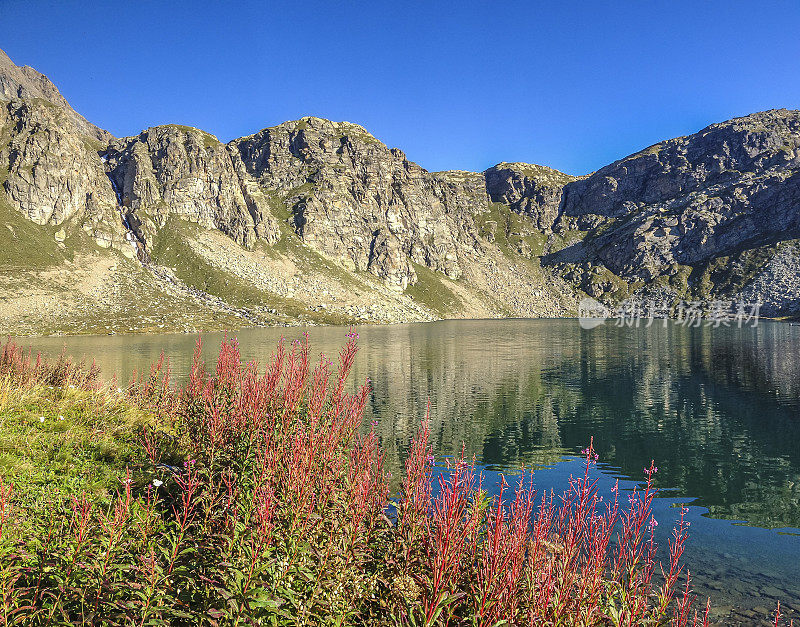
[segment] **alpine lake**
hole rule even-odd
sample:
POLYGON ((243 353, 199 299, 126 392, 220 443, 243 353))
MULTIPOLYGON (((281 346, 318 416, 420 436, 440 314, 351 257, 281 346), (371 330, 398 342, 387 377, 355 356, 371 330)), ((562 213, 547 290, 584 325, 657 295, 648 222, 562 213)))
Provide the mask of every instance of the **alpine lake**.
MULTIPOLYGON (((644 468, 655 460, 659 495, 654 504, 658 541, 663 550, 682 506, 688 507, 690 537, 684 556, 700 606, 710 595, 715 623, 729 625, 763 625, 779 600, 784 617, 800 617, 800 325, 761 320, 756 326, 689 327, 660 320, 649 326, 617 326, 612 320, 594 329, 582 329, 577 320, 553 320, 483 320, 358 327, 360 349, 350 381, 354 386, 370 379, 371 392, 363 429, 369 430, 374 419, 395 489, 398 485, 409 443, 429 407, 437 468, 445 470, 447 458, 464 454, 484 473, 484 487, 496 490, 501 472, 511 485, 519 472, 533 472, 536 490, 563 492, 571 475, 582 474, 585 462, 580 455, 592 436, 600 460, 591 470, 608 499, 617 480, 623 493, 644 482, 644 468)), ((169 359, 175 380, 187 375, 198 336, 177 334, 23 338, 20 342, 53 357, 63 351, 77 359, 96 359, 106 381, 114 374, 125 383, 134 371, 146 371, 162 350, 169 359)), ((282 335, 288 343, 309 334, 313 364, 322 352, 334 361, 349 329, 343 327, 245 329, 237 332, 243 359, 266 363, 282 335)), ((203 333, 203 354, 211 366, 224 334, 203 333)))

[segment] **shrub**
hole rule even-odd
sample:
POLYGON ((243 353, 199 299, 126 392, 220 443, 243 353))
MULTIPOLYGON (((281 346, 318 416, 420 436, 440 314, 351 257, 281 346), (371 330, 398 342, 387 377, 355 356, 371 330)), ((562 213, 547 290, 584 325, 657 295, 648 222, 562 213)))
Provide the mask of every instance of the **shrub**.
POLYGON ((82 362, 76 364, 63 351, 55 363, 51 364, 38 353, 34 362, 30 349, 27 353, 9 337, 0 351, 0 379, 21 386, 29 385, 33 383, 52 386, 67 386, 88 390, 98 389, 100 371, 94 362, 88 367, 82 362))
MULTIPOLYGON (((141 455, 125 471, 107 506, 82 495, 55 495, 24 509, 15 499, 12 487, 0 480, 0 624, 280 625, 706 625, 708 609, 699 614, 693 609, 689 577, 680 563, 688 527, 682 515, 669 542, 669 561, 660 568, 655 559, 653 464, 646 471, 646 487, 631 494, 622 508, 618 489, 612 502, 604 503, 589 472, 596 458, 591 442, 585 453, 585 474, 572 480, 562 496, 537 495, 530 480, 511 487, 502 480, 498 497, 488 498, 481 477, 463 457, 435 476, 427 419, 412 442, 400 495, 392 504, 377 436, 360 431, 369 388, 347 392, 346 381, 356 354, 356 336, 351 332, 335 367, 324 356, 312 370, 307 339, 278 347, 263 372, 255 363, 242 364, 236 340, 224 340, 213 373, 201 362, 199 341, 187 384, 179 389, 169 387, 169 368, 162 358, 146 378, 135 377, 124 393, 129 402, 148 409, 154 419, 138 433, 141 455)), ((23 386, 46 380, 98 389, 97 377, 63 359, 53 368, 7 345, 0 361, 0 374, 23 386)))

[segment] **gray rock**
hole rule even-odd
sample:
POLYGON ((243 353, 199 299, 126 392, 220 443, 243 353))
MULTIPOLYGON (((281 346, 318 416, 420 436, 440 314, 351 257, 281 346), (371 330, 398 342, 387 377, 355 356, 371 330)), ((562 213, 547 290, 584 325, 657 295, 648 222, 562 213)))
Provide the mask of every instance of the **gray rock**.
POLYGON ((663 274, 671 264, 696 266, 744 248, 753 248, 800 236, 800 113, 783 109, 759 113, 710 126, 693 135, 663 142, 603 168, 589 177, 566 185, 559 220, 572 221, 580 228, 591 230, 587 257, 593 257, 619 276, 648 281, 663 274))
POLYGON ((0 49, 0 101, 21 100, 42 100, 52 104, 62 111, 63 122, 70 126, 72 131, 103 142, 109 141, 113 136, 105 130, 100 129, 75 112, 53 83, 45 76, 29 66, 16 66, 4 51, 0 49))
POLYGON ((319 251, 351 268, 375 273, 393 287, 413 284, 417 278, 408 259, 454 278, 461 277, 460 247, 475 248, 476 235, 472 226, 472 214, 488 205, 485 184, 480 174, 461 172, 430 173, 409 161, 400 150, 388 148, 359 125, 310 117, 271 128, 230 143, 231 149, 260 187, 284 199, 292 226, 304 241, 319 251))
POLYGON ((36 224, 60 225, 64 241, 77 226, 103 248, 112 247, 147 260, 147 248, 172 215, 226 235, 232 243, 226 254, 237 255, 260 242, 270 247, 294 233, 310 248, 348 270, 373 274, 398 293, 420 281, 422 266, 448 278, 471 290, 479 310, 563 316, 577 300, 573 287, 608 303, 634 293, 664 304, 693 292, 703 298, 738 297, 764 302, 764 314, 787 315, 800 311, 800 257, 795 240, 800 240, 800 111, 770 110, 710 126, 693 135, 664 141, 583 177, 574 177, 543 166, 503 162, 480 173, 458 171, 428 172, 357 125, 311 117, 284 123, 225 144, 201 130, 174 124, 147 129, 135 137, 115 139, 77 114, 48 79, 29 67, 17 67, 0 50, 0 180, 5 201, 36 224))
POLYGON ((73 219, 89 231, 95 230, 103 224, 104 242, 123 242, 123 232, 116 208, 116 198, 97 151, 100 145, 97 140, 77 132, 63 109, 41 99, 27 100, 14 100, 0 103, 0 132, 10 137, 5 144, 0 144, 0 172, 6 174, 0 187, 14 207, 36 224, 60 225, 73 219))
POLYGON ((127 219, 143 240, 148 241, 158 229, 162 228, 171 214, 195 223, 207 229, 219 229, 244 247, 251 247, 260 233, 264 239, 274 241, 275 225, 268 221, 266 226, 264 202, 255 189, 248 189, 249 180, 240 180, 228 149, 213 136, 197 129, 175 125, 166 125, 145 130, 138 137, 116 140, 110 144, 105 155, 127 219))
POLYGON ((530 218, 536 227, 543 232, 551 230, 557 218, 563 195, 564 186, 578 178, 544 166, 520 163, 500 163, 484 172, 487 190, 492 201, 508 205, 516 212, 530 218))
POLYGON ((760 313, 765 316, 776 317, 791 315, 800 312, 800 251, 796 242, 787 243, 780 246, 777 251, 748 283, 744 289, 736 296, 736 300, 746 303, 762 303, 760 313))

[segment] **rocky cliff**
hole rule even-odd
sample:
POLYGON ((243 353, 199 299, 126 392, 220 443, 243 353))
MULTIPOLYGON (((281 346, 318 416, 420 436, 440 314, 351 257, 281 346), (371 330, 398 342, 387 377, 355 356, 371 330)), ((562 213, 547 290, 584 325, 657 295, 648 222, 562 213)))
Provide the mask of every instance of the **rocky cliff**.
MULTIPOLYGON (((578 244, 547 256, 545 263, 586 273, 603 269, 624 280, 629 287, 663 285, 665 279, 680 278, 687 296, 730 298, 739 289, 758 280, 749 275, 771 267, 762 257, 765 249, 800 237, 800 111, 772 110, 712 125, 693 135, 665 141, 605 167, 590 176, 566 185, 554 229, 575 229, 586 234, 578 244), (721 282, 719 259, 735 275, 721 282)), ((800 274, 795 273, 790 282, 800 282, 800 274)))
POLYGON ((145 245, 164 226, 171 215, 197 224, 206 229, 217 229, 242 246, 251 249, 258 234, 269 242, 274 243, 277 228, 261 195, 251 187, 252 181, 235 168, 229 149, 214 136, 194 128, 170 125, 148 129, 136 137, 112 141, 102 155, 107 165, 109 176, 118 194, 124 220, 145 245))
POLYGON ((93 125, 74 110, 60 93, 56 86, 45 76, 29 66, 16 66, 4 51, 0 49, 0 101, 19 100, 43 100, 53 105, 59 109, 62 115, 60 122, 64 126, 77 133, 88 136, 101 142, 106 142, 112 138, 110 133, 93 125))
MULTIPOLYGON (((146 129, 136 136, 116 139, 75 112, 48 79, 29 67, 17 67, 0 51, 0 222, 8 244, 0 257, 8 300, 20 311, 34 272, 74 273, 76 267, 109 259, 112 274, 102 279, 90 297, 80 288, 72 296, 98 304, 98 311, 131 310, 123 285, 137 284, 137 299, 164 305, 180 301, 205 312, 208 325, 231 319, 253 323, 367 320, 422 320, 445 317, 570 315, 584 293, 612 305, 630 295, 675 299, 757 298, 776 316, 797 313, 800 297, 800 255, 794 241, 800 233, 800 112, 782 110, 760 113, 711 126, 691 136, 665 141, 580 178, 533 164, 501 163, 483 172, 428 172, 355 124, 309 117, 275 126, 225 144, 202 130, 174 124, 146 129), (35 264, 22 253, 27 242, 42 252, 35 264)), ((128 329, 138 329, 135 311, 128 311, 128 329)), ((20 323, 19 315, 6 317, 8 326, 20 323)))
POLYGON ((0 182, 6 201, 35 224, 60 225, 73 218, 101 247, 108 248, 114 243, 121 244, 124 239, 124 232, 117 216, 117 203, 98 152, 104 145, 93 136, 76 132, 70 112, 46 100, 35 99, 0 101, 0 182))

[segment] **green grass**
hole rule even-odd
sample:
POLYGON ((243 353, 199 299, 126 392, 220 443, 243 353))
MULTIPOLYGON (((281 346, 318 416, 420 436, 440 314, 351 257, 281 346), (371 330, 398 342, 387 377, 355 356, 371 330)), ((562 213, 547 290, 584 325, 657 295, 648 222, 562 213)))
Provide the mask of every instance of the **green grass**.
MULTIPOLYGON (((339 122, 329 121, 334 125, 337 134, 336 139, 341 142, 344 138, 352 138, 366 144, 383 144, 359 125, 347 122, 339 122)), ((296 121, 293 130, 295 132, 300 132, 306 130, 309 125, 309 120, 314 116, 306 116, 296 121)))
POLYGON ((354 274, 316 251, 305 245, 289 224, 289 220, 292 214, 286 203, 288 198, 298 195, 310 195, 314 189, 314 183, 308 182, 281 196, 273 190, 261 189, 268 201, 272 214, 277 220, 280 231, 280 239, 271 247, 261 242, 257 243, 256 249, 273 259, 283 256, 291 258, 301 271, 306 272, 320 273, 335 279, 343 287, 357 290, 368 289, 364 283, 358 280, 354 274))
POLYGON ((498 246, 505 256, 515 260, 522 256, 535 258, 544 254, 547 241, 547 236, 533 227, 529 219, 518 214, 502 203, 489 203, 488 210, 475 215, 475 222, 479 235, 486 239, 493 239, 494 244, 498 246))
POLYGON ((383 143, 361 127, 351 123, 343 122, 341 123, 337 123, 338 137, 340 142, 346 138, 352 138, 364 144, 384 146, 383 143))
POLYGON ((610 232, 624 224, 630 220, 633 214, 629 214, 621 218, 606 218, 597 226, 587 233, 584 239, 585 243, 591 243, 603 235, 610 232))
POLYGON ((335 279, 342 287, 360 290, 370 289, 352 273, 304 244, 294 232, 285 233, 273 247, 264 246, 265 252, 274 258, 276 253, 291 258, 301 271, 322 274, 335 279))
POLYGON ((406 289, 405 293, 412 297, 414 301, 422 305, 441 317, 445 317, 462 308, 462 303, 460 299, 445 283, 438 273, 424 266, 412 262, 418 281, 406 289))
POLYGON ((476 215, 475 220, 476 226, 481 237, 491 240, 506 253, 511 253, 515 243, 521 240, 521 233, 524 228, 522 218, 507 206, 501 203, 489 203, 488 210, 476 215))
POLYGON ((558 232, 554 232, 549 238, 546 253, 553 253, 568 247, 578 242, 587 240, 587 232, 573 227, 567 224, 567 227, 558 232))
POLYGON ((82 140, 87 151, 97 153, 104 151, 107 147, 107 145, 96 138, 83 136, 82 140))
POLYGON ((689 280, 692 270, 690 266, 683 265, 675 263, 671 265, 668 270, 669 274, 663 274, 658 276, 653 279, 652 284, 673 290, 679 298, 688 299, 690 298, 689 280))
POLYGON ((232 305, 239 307, 270 306, 266 293, 232 274, 213 266, 188 245, 188 239, 198 237, 201 228, 171 216, 164 227, 158 233, 154 239, 151 256, 154 261, 161 265, 173 268, 177 277, 186 284, 207 293, 222 298, 232 305))
POLYGON ((68 496, 85 492, 98 503, 106 503, 120 486, 119 479, 142 455, 136 436, 137 428, 156 420, 153 416, 128 404, 121 395, 104 392, 90 392, 75 388, 42 386, 20 387, 7 381, 0 381, 0 474, 5 482, 13 484, 17 502, 30 504, 57 491, 68 496))
POLYGON ((13 208, 2 190, 0 190, 0 268, 11 270, 40 270, 59 265, 66 260, 73 261, 76 253, 98 250, 97 246, 93 244, 88 236, 79 229, 74 229, 67 223, 57 226, 48 224, 38 225, 13 208), (63 227, 67 236, 62 247, 54 240, 55 233, 63 227))
POLYGON ((610 284, 611 288, 605 290, 604 294, 613 301, 618 302, 626 299, 639 288, 643 286, 643 282, 640 281, 629 283, 614 273, 603 265, 593 266, 587 277, 587 282, 592 285, 610 284))
POLYGON ((67 251, 59 247, 54 238, 55 233, 59 228, 47 225, 41 226, 29 220, 19 212, 11 208, 5 196, 4 192, 0 191, 0 268, 9 269, 44 269, 61 263, 69 257, 67 251))
POLYGON ((650 146, 636 153, 625 159, 626 161, 645 156, 650 155, 657 155, 663 150, 665 146, 665 142, 660 142, 650 146))
POLYGON ((309 197, 313 196, 316 187, 314 183, 310 181, 306 181, 306 182, 291 190, 283 194, 282 199, 278 199, 276 203, 271 204, 271 208, 276 210, 281 214, 277 217, 282 218, 285 214, 285 219, 288 219, 292 214, 286 204, 289 198, 298 197, 309 197))

